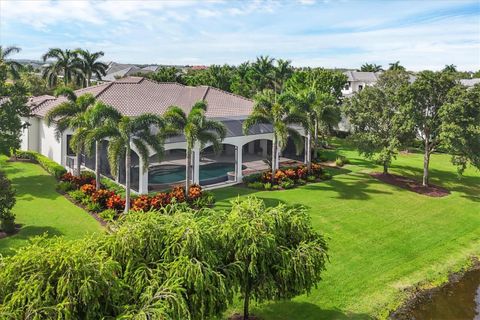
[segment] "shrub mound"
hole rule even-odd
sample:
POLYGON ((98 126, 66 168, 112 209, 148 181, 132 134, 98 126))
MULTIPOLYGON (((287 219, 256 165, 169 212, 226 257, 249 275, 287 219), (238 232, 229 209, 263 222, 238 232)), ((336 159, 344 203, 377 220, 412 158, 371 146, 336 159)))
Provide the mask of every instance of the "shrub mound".
POLYGON ((33 151, 17 151, 15 156, 19 159, 28 159, 40 164, 45 170, 54 176, 58 179, 68 171, 64 167, 52 160, 45 156, 33 151))

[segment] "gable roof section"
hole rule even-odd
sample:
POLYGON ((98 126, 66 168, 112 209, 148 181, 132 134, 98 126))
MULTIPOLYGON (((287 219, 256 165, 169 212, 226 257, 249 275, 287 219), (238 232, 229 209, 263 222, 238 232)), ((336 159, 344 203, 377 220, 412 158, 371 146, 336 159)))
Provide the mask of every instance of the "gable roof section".
POLYGON ((348 76, 348 81, 360 81, 368 83, 375 82, 378 80, 378 73, 372 72, 351 71, 350 71, 346 71, 344 74, 348 76))
MULTIPOLYGON (((249 116, 253 109, 253 101, 237 95, 215 88, 206 86, 192 87, 176 83, 158 83, 142 77, 127 77, 116 81, 86 88, 75 91, 78 96, 89 92, 99 100, 114 107, 123 114, 129 116, 138 116, 144 113, 151 113, 162 115, 169 106, 176 105, 188 112, 196 101, 203 100, 208 104, 207 117, 214 118, 221 118, 249 116)), ((65 97, 40 96, 31 99, 32 110, 35 115, 43 117, 52 108, 67 100, 65 97)))

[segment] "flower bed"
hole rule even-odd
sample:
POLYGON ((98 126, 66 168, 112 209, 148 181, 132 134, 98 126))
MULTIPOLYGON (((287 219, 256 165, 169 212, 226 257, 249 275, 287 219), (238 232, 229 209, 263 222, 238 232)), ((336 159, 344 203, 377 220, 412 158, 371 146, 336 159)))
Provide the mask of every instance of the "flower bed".
MULTIPOLYGON (((101 188, 97 190, 95 186, 96 182, 91 172, 83 172, 79 178, 68 173, 66 173, 60 177, 60 181, 57 186, 58 190, 68 194, 71 199, 77 204, 96 214, 105 221, 110 221, 115 219, 125 210, 125 199, 118 192, 118 188, 112 189, 102 183, 101 188)), ((188 194, 186 194, 184 187, 180 186, 174 187, 170 192, 161 192, 151 195, 145 195, 133 196, 131 199, 131 211, 148 211, 154 209, 160 209, 171 203, 185 203, 194 208, 199 208, 212 205, 215 199, 211 193, 203 191, 200 186, 195 184, 190 186, 188 194)))
POLYGON ((254 174, 244 177, 243 182, 250 188, 264 190, 275 190, 290 189, 299 185, 303 185, 309 182, 313 182, 331 179, 331 175, 323 170, 319 163, 312 163, 311 170, 309 174, 307 167, 303 165, 296 167, 286 167, 276 170, 272 180, 272 171, 267 171, 254 174))

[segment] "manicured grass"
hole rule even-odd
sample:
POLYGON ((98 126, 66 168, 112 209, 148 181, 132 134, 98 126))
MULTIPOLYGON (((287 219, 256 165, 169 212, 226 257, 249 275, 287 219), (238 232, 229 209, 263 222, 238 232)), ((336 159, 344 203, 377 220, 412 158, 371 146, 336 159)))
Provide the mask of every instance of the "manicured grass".
MULTIPOLYGON (((384 318, 407 297, 403 290, 419 283, 434 285, 446 280, 447 273, 457 271, 468 263, 470 256, 480 256, 480 173, 472 168, 466 171, 463 178, 459 179, 448 155, 433 155, 431 163, 431 182, 448 188, 453 194, 443 198, 432 198, 385 184, 369 176, 367 172, 381 169, 363 159, 352 149, 344 145, 339 147, 338 152, 348 157, 352 163, 337 173, 331 181, 312 184, 291 190, 264 192, 238 187, 214 190, 218 209, 229 207, 229 200, 238 196, 254 195, 264 199, 270 206, 280 202, 291 204, 302 204, 309 209, 314 227, 328 237, 330 260, 322 282, 307 296, 301 296, 289 302, 270 303, 257 306, 252 312, 266 319, 353 319, 384 318)), ((422 154, 408 154, 399 156, 394 164, 391 172, 421 179, 422 154)), ((240 303, 232 312, 241 312, 240 303)), ((336 156, 330 151, 329 157, 336 156)))
POLYGON ((46 233, 50 236, 62 235, 70 239, 80 238, 88 234, 95 232, 101 232, 102 228, 98 222, 82 209, 76 206, 70 202, 64 197, 55 191, 56 180, 38 165, 30 163, 12 162, 7 162, 7 157, 0 157, 0 170, 4 170, 17 191, 17 202, 12 211, 16 214, 16 223, 22 224, 21 231, 15 235, 0 240, 0 254, 12 254, 13 250, 27 244, 29 239, 37 235, 41 235, 46 233))

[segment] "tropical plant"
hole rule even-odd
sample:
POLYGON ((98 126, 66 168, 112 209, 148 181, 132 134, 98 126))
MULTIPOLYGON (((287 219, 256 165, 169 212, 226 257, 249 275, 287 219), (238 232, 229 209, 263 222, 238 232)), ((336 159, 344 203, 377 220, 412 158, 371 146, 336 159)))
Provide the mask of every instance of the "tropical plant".
POLYGON ((445 65, 445 67, 441 70, 444 72, 449 72, 456 73, 457 71, 457 67, 453 64, 449 64, 451 65, 445 65))
MULTIPOLYGON (((62 102, 57 106, 48 111, 45 117, 46 123, 49 127, 55 122, 55 136, 57 140, 60 139, 61 135, 69 128, 73 130, 77 133, 84 130, 84 114, 90 106, 92 106, 95 102, 95 97, 90 94, 84 94, 78 97, 72 89, 67 87, 60 87, 54 92, 57 97, 61 95, 65 97, 66 101, 62 102)), ((75 145, 76 163, 76 169, 75 174, 79 177, 81 168, 81 154, 83 145, 79 143, 80 144, 75 145)))
POLYGON ((362 65, 360 71, 365 72, 378 72, 383 70, 381 65, 366 63, 362 65))
POLYGON ((98 100, 92 107, 87 109, 83 116, 77 118, 78 123, 72 125, 78 128, 72 137, 71 142, 72 147, 76 149, 82 149, 86 151, 87 155, 91 156, 93 149, 95 156, 95 172, 96 188, 100 189, 100 182, 101 178, 100 173, 100 166, 101 148, 102 140, 96 139, 94 135, 98 128, 103 126, 107 123, 111 122, 115 125, 119 122, 122 116, 120 112, 114 108, 98 100))
POLYGON ((401 65, 400 66, 400 61, 395 61, 397 62, 389 63, 389 69, 387 70, 402 71, 406 71, 405 67, 401 65))
POLYGON ((328 259, 326 242, 322 236, 314 231, 311 226, 309 216, 305 209, 298 207, 294 208, 281 204, 275 207, 266 207, 263 201, 254 197, 250 197, 243 200, 237 199, 233 201, 231 211, 224 214, 220 217, 223 222, 218 231, 221 238, 222 251, 230 259, 241 263, 244 272, 239 276, 240 294, 243 300, 243 319, 249 319, 249 305, 252 298, 257 301, 289 299, 301 294, 308 293, 321 279, 321 274, 328 259))
POLYGON ((149 148, 153 149, 158 157, 163 156, 164 130, 164 122, 162 118, 154 114, 146 113, 134 118, 126 116, 122 116, 119 121, 108 121, 102 126, 88 133, 88 141, 100 141, 104 139, 109 139, 108 151, 107 152, 112 176, 117 177, 119 170, 119 162, 123 156, 125 160, 125 212, 130 211, 131 177, 131 164, 132 146, 135 148, 143 165, 143 170, 147 170, 149 161, 150 153, 149 148))
POLYGON ((101 80, 103 76, 105 76, 108 66, 104 63, 97 60, 105 55, 103 51, 101 51, 92 53, 87 50, 81 49, 80 48, 75 50, 75 51, 80 59, 81 67, 80 67, 83 73, 86 87, 88 87, 91 85, 91 81, 92 75, 96 75, 97 79, 101 80))
POLYGON ((59 77, 63 76, 63 83, 66 87, 69 84, 80 84, 83 82, 84 76, 82 72, 83 65, 82 61, 78 56, 78 52, 74 50, 68 50, 70 49, 63 50, 59 48, 51 48, 41 57, 45 63, 49 59, 55 60, 45 68, 43 72, 43 76, 47 81, 50 87, 56 86, 59 77))
POLYGON ((167 134, 172 135, 184 134, 187 143, 186 162, 186 169, 185 190, 189 190, 192 177, 192 151, 196 144, 200 144, 200 151, 206 144, 211 143, 214 150, 217 151, 221 149, 221 141, 226 137, 226 128, 221 122, 214 120, 207 119, 205 114, 207 110, 207 104, 203 101, 197 101, 192 107, 187 115, 179 106, 172 106, 165 112, 164 117, 167 124, 167 134))
POLYGON ((11 211, 16 202, 15 195, 15 191, 12 186, 10 180, 8 179, 3 171, 0 171, 0 226, 3 231, 7 233, 11 233, 15 230, 14 219, 15 221, 15 216, 11 211))
POLYGON ((243 123, 243 132, 247 135, 252 127, 258 124, 268 124, 272 125, 273 129, 272 156, 272 177, 278 167, 278 159, 279 153, 286 145, 288 137, 290 136, 296 147, 298 154, 303 150, 303 140, 299 132, 290 125, 301 124, 304 128, 308 128, 308 122, 306 116, 296 102, 294 96, 288 93, 283 93, 278 95, 272 90, 264 90, 263 92, 255 96, 253 112, 243 123))
POLYGON ((18 47, 13 46, 5 47, 4 47, 0 45, 0 64, 5 64, 7 67, 7 71, 11 76, 14 79, 19 79, 20 77, 20 70, 22 69, 22 65, 18 62, 13 60, 7 60, 10 55, 20 52, 22 50, 18 47))

